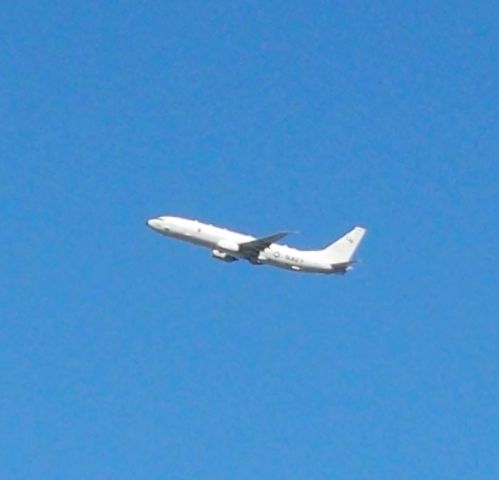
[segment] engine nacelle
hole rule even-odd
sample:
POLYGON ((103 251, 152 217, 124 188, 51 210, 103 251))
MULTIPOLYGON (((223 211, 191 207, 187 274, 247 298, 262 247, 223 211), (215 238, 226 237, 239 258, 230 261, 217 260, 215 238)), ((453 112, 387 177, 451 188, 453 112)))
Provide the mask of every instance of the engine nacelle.
POLYGON ((227 240, 221 240, 217 245, 217 246, 220 251, 237 252, 239 251, 239 245, 238 243, 227 240))
POLYGON ((226 262, 232 262, 237 260, 236 258, 226 253, 216 249, 215 249, 213 250, 212 251, 212 257, 226 262))

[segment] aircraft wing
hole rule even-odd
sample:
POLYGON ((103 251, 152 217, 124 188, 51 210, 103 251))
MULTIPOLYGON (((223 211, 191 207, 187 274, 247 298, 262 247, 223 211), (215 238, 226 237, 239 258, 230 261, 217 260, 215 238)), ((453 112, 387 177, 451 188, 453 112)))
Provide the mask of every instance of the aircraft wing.
POLYGON ((245 255, 249 257, 257 257, 259 253, 267 248, 272 244, 276 242, 289 234, 291 232, 279 232, 272 235, 265 237, 260 238, 239 244, 239 251, 245 255))

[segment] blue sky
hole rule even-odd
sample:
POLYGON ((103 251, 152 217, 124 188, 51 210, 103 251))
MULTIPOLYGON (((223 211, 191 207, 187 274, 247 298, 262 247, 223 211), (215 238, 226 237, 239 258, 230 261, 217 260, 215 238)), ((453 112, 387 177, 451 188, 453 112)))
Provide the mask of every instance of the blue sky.
POLYGON ((7 2, 2 9, 1 115, 0 290, 0 478, 337 479, 495 479, 499 477, 499 361, 497 252, 499 15, 496 2, 312 2, 119 2, 7 2), (237 262, 229 265, 211 259, 208 251, 162 238, 145 227, 144 219, 160 213, 190 216, 260 236, 284 229, 300 231, 288 241, 296 247, 323 247, 356 223, 369 228, 357 269, 345 277, 302 275, 237 262))

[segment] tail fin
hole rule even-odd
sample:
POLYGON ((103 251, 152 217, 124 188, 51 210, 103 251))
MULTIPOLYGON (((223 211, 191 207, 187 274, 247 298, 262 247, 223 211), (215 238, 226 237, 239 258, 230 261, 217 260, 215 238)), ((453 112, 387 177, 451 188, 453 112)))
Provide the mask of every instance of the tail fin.
POLYGON ((350 262, 355 252, 359 246, 366 232, 365 228, 357 226, 330 245, 320 251, 325 258, 333 264, 338 264, 350 262))

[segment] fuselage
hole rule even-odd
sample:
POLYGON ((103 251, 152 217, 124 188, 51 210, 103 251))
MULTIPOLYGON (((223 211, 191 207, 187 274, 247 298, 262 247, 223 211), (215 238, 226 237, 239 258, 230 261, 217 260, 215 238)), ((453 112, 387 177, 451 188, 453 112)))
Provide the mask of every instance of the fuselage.
POLYGON ((147 225, 160 234, 211 249, 213 254, 217 258, 227 261, 239 259, 246 259, 255 264, 266 264, 295 271, 322 273, 345 273, 345 270, 339 271, 327 259, 323 258, 320 251, 306 251, 300 250, 276 243, 271 244, 257 253, 254 257, 249 257, 238 250, 238 245, 257 240, 255 237, 187 218, 168 216, 160 216, 146 221, 147 225))

